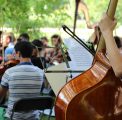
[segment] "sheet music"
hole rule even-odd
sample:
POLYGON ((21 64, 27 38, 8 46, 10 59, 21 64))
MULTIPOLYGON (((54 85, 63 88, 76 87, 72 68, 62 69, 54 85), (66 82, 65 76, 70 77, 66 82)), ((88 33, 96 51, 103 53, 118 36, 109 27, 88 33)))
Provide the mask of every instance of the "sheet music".
MULTIPOLYGON (((68 47, 68 52, 70 57, 72 61, 69 62, 70 68, 72 70, 86 70, 90 68, 93 60, 93 56, 84 48, 76 41, 74 39, 70 38, 64 40, 64 44, 68 47)), ((69 74, 71 73, 57 73, 53 72, 55 73, 45 73, 46 76, 56 96, 60 90, 66 83, 66 77, 71 75, 69 74)), ((67 70, 66 63, 61 63, 61 64, 54 66, 49 67, 47 71, 49 70, 53 71, 54 70, 67 70)), ((80 74, 81 73, 72 73, 73 77, 74 77, 80 74)), ((67 79, 70 80, 70 79, 71 78, 67 79)))
MULTIPOLYGON (((70 66, 71 70, 79 70, 84 71, 90 68, 92 64, 93 58, 93 56, 82 46, 75 40, 73 38, 69 38, 64 40, 64 44, 67 46, 69 55, 71 59, 70 66)), ((74 77, 80 74, 81 73, 73 73, 73 75, 74 77)))
MULTIPOLYGON (((45 73, 46 77, 52 88, 56 96, 60 90, 66 83, 66 76, 70 74, 69 73, 65 73, 61 72, 62 73, 57 73, 53 72, 55 73, 45 73)), ((47 71, 61 70, 65 70, 66 66, 66 64, 65 63, 61 63, 61 64, 54 66, 49 67, 47 71)))

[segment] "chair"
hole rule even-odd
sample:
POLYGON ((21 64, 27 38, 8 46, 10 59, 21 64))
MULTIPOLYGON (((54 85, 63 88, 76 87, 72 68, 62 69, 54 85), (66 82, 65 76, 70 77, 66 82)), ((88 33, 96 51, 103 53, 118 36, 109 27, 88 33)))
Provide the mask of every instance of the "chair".
POLYGON ((48 117, 48 120, 50 120, 50 117, 52 113, 52 108, 54 103, 54 99, 50 96, 38 96, 40 97, 28 98, 24 98, 19 100, 14 104, 11 116, 10 120, 11 119, 12 120, 13 118, 14 112, 25 112, 23 111, 27 112, 25 111, 36 110, 43 110, 44 111, 46 109, 50 109, 50 113, 48 117))

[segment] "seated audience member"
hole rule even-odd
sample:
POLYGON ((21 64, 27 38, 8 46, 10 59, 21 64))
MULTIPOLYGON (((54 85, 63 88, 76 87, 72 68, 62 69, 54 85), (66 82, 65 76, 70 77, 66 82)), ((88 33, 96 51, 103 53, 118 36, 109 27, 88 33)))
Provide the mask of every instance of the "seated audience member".
POLYGON ((14 54, 14 46, 15 38, 13 33, 3 33, 2 39, 3 38, 2 42, 2 46, 5 48, 4 55, 4 60, 7 61, 13 59, 14 59, 13 52, 14 54))
POLYGON ((36 39, 35 40, 34 39, 32 43, 33 47, 33 51, 31 59, 32 63, 36 66, 37 66, 42 69, 46 68, 46 65, 45 58, 41 56, 41 53, 43 48, 43 44, 40 40, 36 39))
MULTIPOLYGON (((8 91, 8 107, 7 107, 5 115, 6 119, 10 119, 11 113, 12 113, 13 105, 14 103, 20 99, 24 98, 35 97, 40 95, 40 91, 42 86, 44 73, 43 72, 42 70, 32 64, 31 61, 30 56, 31 58, 33 47, 32 49, 32 44, 26 41, 22 41, 17 43, 14 48, 15 48, 15 56, 19 58, 20 62, 19 64, 13 67, 6 70, 3 76, 1 81, 0 92, 0 96, 5 96, 7 93, 8 91)), ((13 117, 14 119, 12 120, 40 120, 39 117, 39 112, 37 111, 29 111, 25 112, 15 112, 14 116, 13 117)))
POLYGON ((20 33, 19 39, 18 37, 17 42, 22 41, 20 40, 25 41, 29 41, 30 39, 29 35, 26 33, 22 33, 21 35, 20 33))

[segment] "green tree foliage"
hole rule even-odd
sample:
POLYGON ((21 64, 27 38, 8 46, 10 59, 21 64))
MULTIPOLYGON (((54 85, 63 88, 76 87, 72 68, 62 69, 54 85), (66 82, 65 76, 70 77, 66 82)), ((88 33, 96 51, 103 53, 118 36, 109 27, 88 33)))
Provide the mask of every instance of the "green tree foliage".
MULTIPOLYGON (((75 5, 75 0, 0 0, 0 18, 1 16, 0 23, 0 27, 4 26, 5 27, 13 28, 14 32, 20 33, 21 32, 26 32, 28 29, 30 33, 37 34, 39 30, 40 27, 61 27, 62 24, 65 24, 71 27, 73 26, 74 15, 75 5)), ((104 11, 105 13, 109 3, 109 0, 85 0, 83 1, 87 4, 89 11, 90 19, 92 23, 99 21, 104 11)), ((116 14, 118 21, 118 25, 121 25, 122 21, 122 17, 121 13, 122 7, 122 2, 119 0, 119 2, 116 14)), ((83 16, 82 12, 81 11, 80 15, 83 16)))
MULTIPOLYGON (((110 0, 83 0, 85 1, 87 5, 89 10, 89 14, 92 22, 95 23, 93 22, 98 22, 101 18, 103 13, 105 13, 108 8, 110 0)), ((118 0, 118 4, 117 8, 116 15, 118 21, 118 25, 120 25, 122 22, 122 16, 121 12, 122 8, 122 4, 121 0, 118 0)))
POLYGON ((66 14, 66 9, 65 5, 67 4, 66 0, 50 0, 52 1, 46 0, 0 0, 0 5, 1 3, 0 10, 1 10, 0 15, 1 16, 0 23, 1 27, 3 25, 6 27, 10 27, 17 31, 18 32, 23 32, 28 30, 26 29, 36 29, 42 27, 55 27, 60 25, 69 17, 67 13, 66 14))

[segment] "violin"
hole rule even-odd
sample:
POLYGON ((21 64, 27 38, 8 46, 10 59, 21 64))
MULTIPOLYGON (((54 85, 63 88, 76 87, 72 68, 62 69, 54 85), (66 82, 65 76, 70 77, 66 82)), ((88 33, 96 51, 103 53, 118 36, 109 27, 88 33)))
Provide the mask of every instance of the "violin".
POLYGON ((21 61, 13 59, 11 60, 10 60, 6 62, 5 63, 0 65, 0 78, 2 78, 2 76, 7 69, 12 67, 16 65, 21 61))
POLYGON ((13 59, 11 60, 10 60, 4 63, 6 64, 3 65, 10 67, 12 67, 16 65, 21 61, 13 59))

